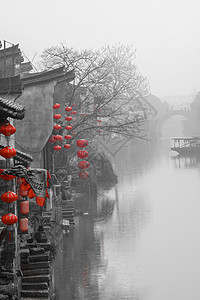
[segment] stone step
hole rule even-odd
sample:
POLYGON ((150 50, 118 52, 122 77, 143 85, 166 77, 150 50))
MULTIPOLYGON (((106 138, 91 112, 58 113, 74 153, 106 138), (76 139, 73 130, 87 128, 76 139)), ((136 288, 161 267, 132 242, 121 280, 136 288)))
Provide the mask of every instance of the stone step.
POLYGON ((23 276, 21 279, 22 283, 41 283, 45 282, 49 283, 51 279, 51 275, 49 274, 47 275, 41 275, 27 276, 23 276))
MULTIPOLYGON (((20 300, 41 300, 41 298, 36 297, 32 298, 33 297, 29 298, 31 297, 21 297, 20 300)), ((50 300, 50 297, 43 297, 42 296, 42 300, 50 300)), ((1 298, 0 297, 0 299, 1 299, 1 298)))
POLYGON ((33 298, 37 297, 41 297, 42 300, 44 297, 48 297, 49 295, 49 294, 48 290, 40 290, 36 291, 32 290, 21 290, 21 296, 24 297, 33 297, 31 298, 35 297, 33 298))
POLYGON ((31 282, 33 283, 22 283, 22 290, 35 290, 33 291, 37 290, 35 291, 40 290, 48 290, 48 284, 44 282, 42 284, 41 282, 35 283, 31 282))
POLYGON ((23 270, 27 270, 40 269, 48 268, 50 267, 50 263, 48 262, 35 262, 33 263, 23 264, 22 262, 21 266, 22 272, 23 274, 23 270))
POLYGON ((50 250, 50 244, 49 242, 45 243, 40 243, 35 242, 31 243, 22 243, 20 247, 22 249, 27 249, 39 247, 39 248, 43 248, 45 250, 50 250))
POLYGON ((50 257, 49 259, 49 254, 44 254, 40 255, 30 255, 28 258, 29 263, 34 262, 44 262, 49 261, 50 257))
POLYGON ((45 252, 44 248, 30 248, 29 251, 30 251, 30 255, 33 255, 44 254, 45 252))
POLYGON ((43 275, 47 275, 51 274, 51 272, 50 268, 45 268, 41 269, 37 269, 25 270, 22 271, 23 275, 22 279, 23 278, 25 278, 27 276, 43 275))

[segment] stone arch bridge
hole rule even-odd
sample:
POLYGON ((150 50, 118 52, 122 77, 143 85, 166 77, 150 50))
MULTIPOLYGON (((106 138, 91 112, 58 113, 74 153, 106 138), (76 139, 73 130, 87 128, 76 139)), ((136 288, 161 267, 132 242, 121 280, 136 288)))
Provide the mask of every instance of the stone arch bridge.
POLYGON ((170 110, 169 110, 165 113, 157 117, 156 127, 157 137, 160 137, 161 135, 161 133, 162 127, 165 121, 171 117, 175 115, 178 115, 183 116, 187 118, 190 124, 192 122, 191 118, 191 114, 190 110, 180 109, 172 109, 170 110))

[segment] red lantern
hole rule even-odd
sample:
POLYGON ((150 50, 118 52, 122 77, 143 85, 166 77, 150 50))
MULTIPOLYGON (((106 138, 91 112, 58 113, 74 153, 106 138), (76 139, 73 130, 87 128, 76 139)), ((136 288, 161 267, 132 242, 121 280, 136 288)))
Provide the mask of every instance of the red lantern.
POLYGON ((21 185, 20 187, 20 191, 19 192, 21 197, 26 197, 28 195, 28 191, 30 190, 25 190, 21 188, 21 185))
POLYGON ((68 116, 64 118, 68 121, 71 121, 72 119, 72 117, 70 116, 68 116))
POLYGON ((16 132, 16 128, 13 126, 8 122, 9 123, 6 123, 0 126, 0 133, 1 133, 6 136, 10 136, 16 132))
POLYGON ((73 102, 72 106, 76 106, 75 102, 74 104, 73 102))
POLYGON ((84 171, 82 171, 78 173, 79 178, 84 180, 89 178, 89 176, 88 172, 84 171))
POLYGON ((59 109, 60 108, 60 104, 58 103, 57 103, 53 105, 53 109, 59 109))
POLYGON ((26 199, 26 201, 21 201, 20 204, 20 210, 22 214, 28 214, 29 212, 29 203, 26 199))
POLYGON ((89 166, 90 165, 88 161, 83 161, 85 160, 81 161, 78 163, 79 168, 82 169, 87 169, 89 166))
POLYGON ((70 113, 72 114, 73 115, 74 115, 78 112, 74 111, 70 113))
POLYGON ((28 231, 28 219, 26 218, 21 218, 20 221, 20 229, 23 233, 24 232, 28 231))
POLYGON ((63 141, 63 137, 60 135, 55 135, 54 138, 56 141, 63 141))
POLYGON ((72 146, 69 144, 65 144, 64 147, 66 149, 68 149, 72 146))
POLYGON ((64 128, 67 130, 71 130, 72 128, 72 126, 68 125, 64 128))
POLYGON ((7 214, 2 216, 1 221, 6 225, 11 225, 15 224, 18 220, 18 218, 15 214, 11 213, 9 213, 7 214))
POLYGON ((56 130, 60 130, 61 129, 61 125, 57 124, 56 125, 55 124, 53 128, 56 130))
POLYGON ((17 200, 18 198, 17 194, 11 191, 8 191, 6 192, 1 195, 1 199, 2 201, 7 203, 11 203, 17 200))
POLYGON ((65 135, 64 138, 68 140, 71 139, 71 135, 65 135))
POLYGON ((87 146, 88 145, 88 141, 83 139, 80 139, 79 141, 78 139, 76 143, 78 147, 82 148, 87 146))
POLYGON ((5 169, 0 169, 0 177, 5 180, 8 181, 13 179, 17 176, 9 175, 1 175, 1 174, 4 170, 5 169))
POLYGON ((96 120, 100 123, 102 121, 100 120, 96 120))
POLYGON ((61 150, 61 146, 60 145, 56 145, 55 147, 54 145, 54 150, 56 151, 60 151, 61 150))
POLYGON ((89 153, 85 150, 80 150, 77 152, 77 156, 80 158, 84 158, 88 157, 89 153))
POLYGON ((15 148, 8 146, 0 150, 0 155, 4 157, 5 158, 10 158, 16 155, 17 152, 16 152, 15 148))
POLYGON ((55 140, 53 135, 52 134, 48 141, 53 144, 54 143, 57 141, 55 140))
POLYGON ((103 130, 98 130, 99 133, 103 132, 101 131, 103 130))
POLYGON ((101 111, 101 109, 98 110, 101 111))
POLYGON ((69 112, 72 111, 72 107, 67 107, 66 106, 65 111, 69 112))
POLYGON ((61 115, 60 114, 56 114, 52 117, 55 119, 56 119, 56 120, 61 118, 61 115))

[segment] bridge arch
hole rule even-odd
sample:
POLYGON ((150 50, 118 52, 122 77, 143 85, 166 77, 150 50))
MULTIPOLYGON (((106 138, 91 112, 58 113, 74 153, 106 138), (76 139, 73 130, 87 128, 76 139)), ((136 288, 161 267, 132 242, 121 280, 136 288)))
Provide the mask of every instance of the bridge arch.
POLYGON ((180 110, 176 109, 178 110, 173 109, 175 110, 170 110, 168 111, 164 114, 158 118, 157 123, 157 136, 160 137, 161 135, 161 133, 162 127, 165 121, 171 117, 177 115, 186 117, 190 122, 191 120, 191 115, 190 111, 185 110, 181 109, 180 110))

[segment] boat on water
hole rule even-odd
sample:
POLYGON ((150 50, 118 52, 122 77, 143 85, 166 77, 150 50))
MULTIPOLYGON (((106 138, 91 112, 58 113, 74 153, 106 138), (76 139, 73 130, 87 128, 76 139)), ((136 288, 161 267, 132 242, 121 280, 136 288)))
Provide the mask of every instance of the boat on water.
POLYGON ((171 147, 171 150, 174 151, 178 152, 181 155, 200 155, 200 137, 184 137, 180 138, 181 137, 177 138, 173 138, 171 139, 173 143, 173 147, 171 147))

